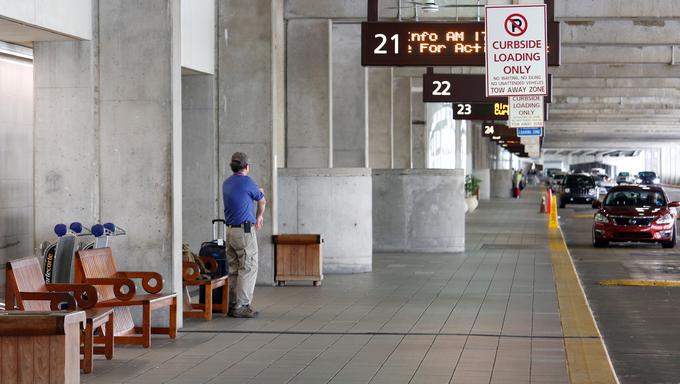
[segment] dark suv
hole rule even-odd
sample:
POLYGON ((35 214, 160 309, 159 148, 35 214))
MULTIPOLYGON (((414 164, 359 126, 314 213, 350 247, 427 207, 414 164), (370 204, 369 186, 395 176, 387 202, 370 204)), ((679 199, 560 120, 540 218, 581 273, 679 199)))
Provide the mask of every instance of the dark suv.
POLYGON ((598 189, 593 176, 586 174, 571 174, 566 176, 561 185, 559 199, 559 207, 564 208, 568 204, 574 203, 581 204, 590 204, 597 199, 597 193, 598 189))
POLYGON ((653 185, 660 184, 660 180, 657 176, 655 172, 649 171, 642 171, 644 172, 639 172, 639 173, 636 180, 636 184, 651 185, 653 185))

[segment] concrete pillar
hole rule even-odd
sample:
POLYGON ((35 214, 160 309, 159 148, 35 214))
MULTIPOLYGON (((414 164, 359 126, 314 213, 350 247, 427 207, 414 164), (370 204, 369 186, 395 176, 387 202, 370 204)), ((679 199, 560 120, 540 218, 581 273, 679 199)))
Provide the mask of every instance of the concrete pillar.
POLYGON ((412 168, 425 168, 426 164, 426 156, 425 152, 426 148, 426 137, 424 120, 425 122, 425 103, 422 102, 422 91, 418 92, 413 92, 411 99, 411 113, 412 117, 411 132, 412 168))
MULTIPOLYGON (((333 137, 332 123, 333 117, 331 97, 332 91, 332 67, 331 63, 332 21, 327 19, 294 19, 287 22, 286 60, 287 118, 287 166, 297 168, 310 168, 333 167, 332 159, 333 137)), ((250 40, 261 34, 254 30, 252 35, 244 36, 243 46, 248 46, 250 40)), ((244 8, 244 12, 249 12, 245 8, 255 9, 251 1, 236 6, 237 9, 244 8)), ((244 82, 245 77, 234 81, 244 82)), ((261 24, 266 15, 262 15, 261 24)), ((259 28, 257 24, 250 28, 259 28)), ((230 36, 229 42, 234 41, 230 36)))
POLYGON ((465 212, 464 175, 461 169, 436 169, 387 170, 373 169, 373 247, 375 251, 398 252, 463 252, 465 248, 465 212))
MULTIPOLYGON (((95 123, 95 80, 93 43, 88 41, 78 42, 34 42, 35 119, 34 126, 34 146, 33 150, 34 168, 35 246, 44 241, 51 240, 55 237, 53 230, 55 224, 79 221, 88 226, 100 219, 99 178, 99 159, 97 134, 99 127, 95 123)), ((127 219, 121 225, 127 225, 127 219)))
POLYGON ((489 200, 491 195, 491 170, 487 168, 483 169, 476 169, 472 171, 472 176, 480 180, 479 191, 479 200, 489 200))
MULTIPOLYGON (((36 90, 35 202, 37 242, 53 236, 49 234, 54 223, 78 220, 90 225, 98 221, 115 223, 127 229, 127 236, 113 239, 111 244, 120 270, 155 270, 165 277, 164 292, 181 292, 182 194, 181 122, 180 0, 158 0, 133 3, 119 0, 97 2, 93 8, 93 42, 45 42, 35 44, 36 90)), ((178 304, 178 326, 182 325, 181 300, 178 304)))
POLYGON ((211 220, 223 216, 218 210, 219 186, 217 156, 215 102, 215 75, 182 75, 182 166, 183 182, 182 189, 183 223, 183 241, 188 242, 193 252, 198 252, 203 241, 209 240, 212 232, 211 225, 211 220))
POLYGON ((100 192, 101 220, 118 223, 127 229, 128 235, 116 241, 115 250, 121 270, 152 270, 162 274, 166 281, 165 292, 181 292, 182 196, 182 138, 180 12, 179 0, 159 0, 139 2, 120 0, 99 1, 99 108, 100 192))
POLYGON ((280 212, 280 233, 319 233, 323 235, 323 265, 324 273, 347 273, 370 272, 372 268, 373 226, 371 218, 372 212, 372 182, 370 170, 359 168, 303 169, 288 168, 279 170, 279 197, 282 202, 280 212))
POLYGON ((492 169, 490 172, 490 176, 491 198, 508 198, 512 197, 512 170, 506 169, 492 169))
POLYGON ((411 81, 410 77, 399 77, 393 79, 393 168, 402 169, 411 168, 411 81))
POLYGON ((367 68, 361 66, 361 53, 356 44, 361 38, 361 24, 333 24, 332 29, 332 72, 333 82, 332 86, 333 122, 333 167, 368 167, 367 77, 367 68))
MULTIPOLYGON (((249 157, 251 168, 250 176, 264 189, 268 204, 264 219, 266 225, 258 234, 259 260, 258 284, 272 284, 274 280, 272 235, 277 231, 277 204, 276 189, 277 169, 275 148, 283 121, 284 102, 283 97, 284 72, 283 39, 283 2, 271 0, 253 0, 246 2, 238 0, 224 0, 219 2, 218 21, 218 91, 219 109, 218 117, 219 167, 219 184, 232 173, 228 166, 233 151, 244 151, 249 157)), ((304 58, 312 64, 306 67, 299 64, 303 58, 292 53, 300 53, 301 46, 293 44, 289 59, 298 60, 288 64, 295 69, 288 73, 294 75, 289 84, 289 95, 297 101, 306 100, 305 105, 312 107, 316 90, 325 92, 326 86, 312 87, 315 81, 300 83, 305 70, 314 79, 314 58, 325 57, 326 63, 328 57, 323 50, 304 58)), ((298 123, 289 134, 288 141, 296 146, 315 141, 317 130, 312 121, 304 119, 312 118, 315 113, 323 114, 326 109, 304 111, 296 103, 289 113, 289 117, 298 123)), ((304 36, 305 28, 291 28, 292 32, 302 32, 298 37, 311 44, 317 43, 316 35, 304 36)), ((326 156, 320 156, 318 160, 328 162, 328 145, 323 150, 326 156)), ((297 148, 288 153, 309 154, 304 148, 297 148)), ((224 209, 220 197, 220 212, 224 209)), ((302 164, 294 161, 297 166, 302 164)))
MULTIPOLYGON (((0 222, 4 224, 0 226, 0 265, 4 266, 7 261, 18 257, 32 255, 34 251, 33 158, 34 136, 33 132, 34 120, 34 85, 33 66, 30 60, 3 56, 0 62, 0 100, 4 100, 0 105, 0 222)), ((4 292, 4 274, 0 274, 0 292, 4 292)))
POLYGON ((369 143, 369 168, 392 168, 392 154, 393 150, 392 141, 392 90, 393 82, 392 80, 393 68, 368 68, 368 121, 369 143))

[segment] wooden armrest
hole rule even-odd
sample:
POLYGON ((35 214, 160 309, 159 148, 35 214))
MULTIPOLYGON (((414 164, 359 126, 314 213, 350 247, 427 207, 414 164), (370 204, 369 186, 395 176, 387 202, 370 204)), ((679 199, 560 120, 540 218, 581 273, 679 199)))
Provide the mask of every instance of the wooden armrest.
POLYGON ((130 279, 135 278, 141 278, 143 287, 146 292, 153 294, 159 293, 163 288, 164 284, 164 280, 161 274, 154 272, 144 272, 135 271, 131 272, 118 272, 118 276, 130 279), (154 285, 149 284, 151 280, 155 281, 154 285))
POLYGON ((204 266, 208 272, 213 273, 213 272, 217 272, 218 268, 218 264, 215 258, 211 256, 199 256, 200 260, 203 262, 204 266))
POLYGON ((21 292, 21 297, 22 301, 50 301, 50 308, 54 311, 58 311, 63 309, 70 310, 76 310, 76 302, 72 295, 66 292, 21 292), (66 308, 61 308, 63 303, 66 305, 66 308))
POLYGON ((196 280, 200 277, 200 268, 198 264, 193 262, 186 262, 186 261, 182 263, 183 271, 183 280, 186 282, 192 282, 196 280))
POLYGON ((97 304, 98 298, 98 294, 96 289, 94 286, 87 284, 71 284, 59 283, 57 284, 46 284, 47 289, 52 292, 72 292, 78 307, 86 309, 92 308, 97 304))
POLYGON ((95 285, 114 285, 114 294, 118 300, 125 301, 129 300, 135 296, 136 290, 135 283, 128 278, 87 278, 84 283, 95 285), (128 287, 127 293, 123 291, 123 287, 128 287))

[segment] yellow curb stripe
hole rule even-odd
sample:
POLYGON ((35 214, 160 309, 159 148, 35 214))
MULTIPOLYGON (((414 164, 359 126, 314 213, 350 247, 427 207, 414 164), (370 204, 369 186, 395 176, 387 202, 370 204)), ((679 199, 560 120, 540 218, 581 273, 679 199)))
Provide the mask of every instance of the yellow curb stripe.
POLYGON ((549 230, 548 237, 560 315, 563 331, 565 338, 564 343, 566 355, 567 367, 570 383, 586 384, 591 383, 619 383, 617 378, 591 310, 588 304, 581 284, 559 226, 554 226, 549 224, 549 230))
POLYGON ((652 286, 675 287, 680 287, 680 281, 676 280, 655 280, 633 279, 613 279, 609 280, 604 280, 599 282, 600 285, 607 286, 652 286))
POLYGON ((581 219, 587 219, 585 218, 591 219, 593 218, 593 214, 575 214, 571 217, 581 219))

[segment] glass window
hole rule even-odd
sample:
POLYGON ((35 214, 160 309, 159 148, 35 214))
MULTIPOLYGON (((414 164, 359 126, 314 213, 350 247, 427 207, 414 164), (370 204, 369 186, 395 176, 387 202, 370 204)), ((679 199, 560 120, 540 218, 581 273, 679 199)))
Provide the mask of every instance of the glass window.
POLYGON ((664 194, 658 191, 653 191, 615 191, 608 194, 604 205, 609 206, 645 207, 661 207, 666 205, 666 200, 664 194))
POLYGON ((568 175, 565 181, 565 184, 568 185, 581 186, 585 187, 590 186, 594 186, 594 180, 591 176, 587 175, 568 175))

